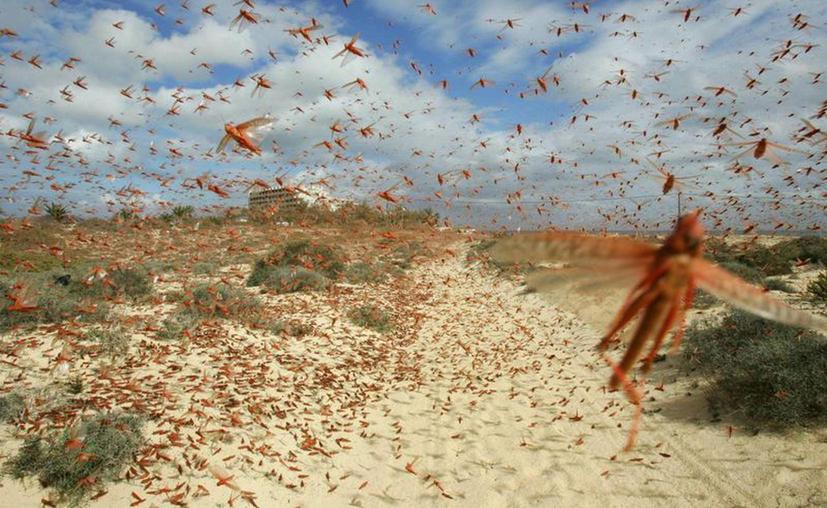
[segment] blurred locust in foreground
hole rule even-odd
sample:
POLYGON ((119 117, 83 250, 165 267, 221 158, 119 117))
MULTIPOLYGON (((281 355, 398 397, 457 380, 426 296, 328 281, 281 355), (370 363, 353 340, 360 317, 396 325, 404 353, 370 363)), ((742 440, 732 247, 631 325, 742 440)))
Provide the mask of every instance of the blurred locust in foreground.
POLYGON ((762 289, 752 285, 702 257, 705 232, 699 220, 700 209, 680 217, 674 231, 660 247, 629 238, 596 236, 578 233, 554 231, 519 235, 500 241, 492 251, 492 257, 501 262, 522 262, 567 261, 588 265, 592 268, 620 271, 638 270, 643 276, 629 293, 624 303, 598 347, 604 353, 623 328, 640 313, 641 317, 624 356, 619 364, 604 356, 614 371, 609 384, 613 390, 622 385, 631 403, 637 407, 625 450, 634 448, 642 412, 641 395, 628 377, 628 373, 639 359, 650 336, 654 343, 643 361, 642 372, 647 374, 670 329, 677 328, 673 337, 670 352, 674 352, 679 346, 683 336, 686 311, 691 308, 696 288, 700 288, 738 308, 781 323, 827 332, 827 319, 797 310, 772 297, 762 289))

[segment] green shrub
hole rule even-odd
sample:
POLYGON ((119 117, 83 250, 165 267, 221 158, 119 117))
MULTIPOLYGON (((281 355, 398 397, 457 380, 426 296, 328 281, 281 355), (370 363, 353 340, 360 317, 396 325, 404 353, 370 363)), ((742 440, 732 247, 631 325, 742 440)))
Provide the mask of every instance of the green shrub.
POLYGON ((812 236, 806 236, 782 241, 772 247, 773 252, 780 257, 790 262, 798 259, 803 260, 807 260, 812 263, 816 263, 827 264, 827 238, 812 236))
POLYGON ((206 261, 200 262, 194 264, 192 268, 192 273, 196 275, 206 275, 211 276, 218 272, 219 268, 219 265, 213 262, 206 261))
POLYGON ((25 407, 25 399, 19 394, 13 392, 0 397, 0 422, 11 423, 19 417, 25 407))
POLYGON ((207 318, 216 318, 249 320, 257 317, 261 311, 261 304, 258 299, 246 293, 243 289, 221 283, 216 285, 200 284, 185 296, 183 314, 190 317, 202 319, 207 318))
POLYGON ((764 279, 764 285, 767 289, 779 291, 787 293, 794 293, 795 289, 788 283, 782 279, 764 279))
POLYGON ((719 239, 711 238, 706 242, 706 248, 707 256, 719 263, 731 261, 736 261, 746 266, 760 270, 765 276, 792 274, 792 263, 797 260, 807 260, 812 263, 818 263, 827 264, 827 238, 811 236, 784 240, 770 247, 754 244, 739 247, 730 245, 719 239))
POLYGON ((7 310, 13 303, 7 298, 13 284, 7 281, 0 280, 0 291, 2 298, 0 302, 0 332, 19 326, 29 326, 47 323, 59 323, 66 319, 77 319, 89 322, 98 321, 106 317, 109 308, 105 302, 95 302, 83 295, 78 294, 67 287, 56 285, 48 274, 33 274, 24 284, 26 288, 33 287, 38 288, 39 294, 35 293, 32 297, 37 310, 26 312, 11 312, 7 310), (86 309, 95 308, 91 312, 86 309))
POLYGON ((765 277, 761 271, 755 268, 736 261, 726 261, 719 265, 725 269, 750 283, 757 285, 762 285, 765 277))
POLYGON ((113 358, 121 356, 127 353, 129 349, 129 342, 130 338, 126 331, 119 327, 107 329, 98 329, 92 330, 86 333, 86 338, 94 341, 98 343, 101 352, 108 357, 113 358))
POLYGON ((740 414, 751 427, 766 426, 772 428, 827 422, 827 347, 827 343, 819 335, 765 320, 736 309, 726 315, 719 324, 708 322, 700 326, 693 326, 687 331, 684 349, 684 358, 712 381, 709 398, 712 409, 715 413, 740 414))
POLYGON ((254 265, 254 269, 247 281, 247 287, 263 286, 281 293, 290 293, 302 291, 312 291, 326 288, 330 281, 322 274, 299 267, 279 266, 270 265, 260 260, 254 265))
POLYGON ((385 310, 373 305, 365 305, 350 310, 348 316, 354 324, 366 328, 382 333, 389 332, 392 328, 391 315, 385 310))
POLYGON ((71 291, 84 296, 101 299, 117 297, 127 297, 133 300, 139 300, 152 294, 152 283, 146 270, 139 268, 124 268, 118 267, 107 272, 103 277, 81 274, 73 276, 69 286, 71 291))
POLYGON ((279 246, 264 259, 264 263, 273 266, 282 266, 299 267, 307 270, 321 273, 330 278, 335 278, 343 271, 345 266, 343 253, 339 248, 304 239, 287 242, 279 246))
POLYGON ((178 341, 184 336, 185 332, 191 333, 197 329, 203 321, 197 317, 185 312, 179 312, 165 319, 160 330, 156 333, 156 337, 160 340, 169 341, 178 341))
POLYGON ((89 493, 99 490, 105 482, 115 481, 125 466, 131 461, 143 442, 140 419, 132 415, 109 415, 99 414, 93 418, 82 423, 74 432, 67 430, 42 437, 34 437, 26 440, 17 454, 8 461, 7 467, 12 475, 19 479, 35 475, 42 486, 56 490, 60 500, 78 506, 89 493), (69 446, 77 443, 79 439, 80 446, 69 446))
POLYGON ((827 271, 821 271, 815 279, 808 284, 807 289, 812 298, 818 301, 827 302, 827 271))
POLYGON ((384 281, 390 273, 397 270, 397 268, 384 262, 380 262, 372 264, 361 262, 357 262, 348 265, 345 270, 344 275, 345 279, 349 282, 357 284, 374 283, 379 283, 384 281))
POLYGON ((194 214, 194 207, 190 205, 178 205, 173 207, 171 213, 174 218, 178 220, 183 220, 192 218, 194 214))
POLYGON ((46 214, 54 220, 58 222, 63 222, 69 219, 69 215, 68 208, 64 205, 57 203, 53 202, 45 207, 46 214))
POLYGON ((420 243, 416 241, 410 241, 402 244, 393 249, 387 257, 387 261, 391 264, 403 270, 407 270, 413 266, 414 260, 418 257, 424 256, 427 252, 424 246, 420 243))
POLYGON ((708 237, 705 243, 704 250, 706 257, 719 264, 725 262, 735 260, 736 250, 732 245, 721 239, 716 237, 708 237))
POLYGON ((769 276, 776 275, 782 275, 792 273, 791 260, 788 256, 780 255, 777 248, 769 248, 758 245, 753 245, 748 249, 736 255, 735 260, 740 263, 749 267, 754 268, 769 276))

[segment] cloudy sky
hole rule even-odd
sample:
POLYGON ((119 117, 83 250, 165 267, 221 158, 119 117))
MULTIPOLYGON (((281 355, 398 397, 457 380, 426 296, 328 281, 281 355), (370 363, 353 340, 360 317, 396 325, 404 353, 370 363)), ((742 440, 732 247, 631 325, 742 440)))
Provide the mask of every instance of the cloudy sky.
POLYGON ((404 206, 433 208, 457 223, 503 227, 563 226, 620 229, 669 227, 676 213, 679 192, 685 207, 705 207, 710 225, 735 229, 800 230, 827 227, 823 131, 827 129, 824 78, 827 13, 820 0, 788 2, 725 0, 712 2, 596 1, 588 5, 534 0, 433 1, 365 0, 276 3, 268 1, 196 0, 181 1, 3 0, 0 4, 0 189, 4 214, 25 214, 38 198, 66 203, 79 215, 108 214, 127 206, 151 214, 180 203, 193 203, 206 212, 245 204, 249 185, 284 183, 317 194, 392 206, 377 194, 386 190, 404 206), (274 123, 260 133, 261 157, 231 144, 222 155, 215 150, 227 122, 238 123, 269 113, 274 123), (19 138, 32 117, 50 144, 46 150, 29 147, 19 138), (332 58, 356 35, 365 57, 332 58), (317 24, 310 42, 288 30, 317 24), (254 13, 257 22, 231 25, 241 10, 254 13), (769 151, 755 156, 760 140, 769 141, 769 151), (271 86, 254 92, 257 77, 271 86), (665 193, 664 182, 676 176, 676 185, 665 193), (345 85, 359 78, 368 88, 345 85))

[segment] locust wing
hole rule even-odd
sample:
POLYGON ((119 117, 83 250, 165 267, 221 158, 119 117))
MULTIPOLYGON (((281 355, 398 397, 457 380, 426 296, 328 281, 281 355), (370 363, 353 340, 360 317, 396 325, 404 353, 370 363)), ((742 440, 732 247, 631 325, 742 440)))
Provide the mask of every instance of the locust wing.
POLYGON ((228 142, 232 139, 230 135, 226 134, 227 135, 223 136, 218 145, 217 149, 217 153, 223 152, 228 142))
POLYGON ((692 267, 692 271, 698 287, 736 307, 766 319, 789 325, 816 330, 827 334, 827 318, 792 308, 783 302, 775 298, 760 288, 752 285, 722 268, 702 259, 694 259, 692 267))
POLYGON ((550 231, 539 233, 518 234, 500 241, 491 249, 491 255, 494 260, 505 263, 537 263, 551 261, 569 262, 576 264, 597 260, 642 263, 653 260, 658 250, 656 246, 634 239, 623 237, 599 236, 573 232, 550 231))

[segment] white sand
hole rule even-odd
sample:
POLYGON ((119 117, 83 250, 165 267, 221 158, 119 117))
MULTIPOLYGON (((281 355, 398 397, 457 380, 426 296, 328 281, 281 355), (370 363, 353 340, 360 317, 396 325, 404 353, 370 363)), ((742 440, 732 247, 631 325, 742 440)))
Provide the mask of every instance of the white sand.
MULTIPOLYGON (((415 269, 403 296, 393 296, 393 288, 376 297, 406 310, 405 326, 414 336, 381 335, 355 327, 344 316, 347 306, 373 296, 368 290, 345 290, 335 298, 306 295, 292 296, 294 313, 315 325, 315 332, 301 339, 277 340, 265 334, 232 329, 224 338, 133 367, 133 378, 164 379, 175 396, 163 418, 176 417, 179 423, 153 424, 147 431, 178 431, 182 445, 162 449, 171 462, 155 457, 148 467, 152 486, 144 486, 136 479, 107 486, 108 493, 93 506, 127 506, 133 492, 148 500, 140 506, 168 506, 158 488, 186 483, 189 506, 213 506, 227 502, 234 492, 231 486, 220 486, 206 468, 189 468, 185 462, 200 457, 235 476, 229 484, 254 493, 259 506, 578 506, 814 506, 827 504, 827 436, 824 432, 749 436, 737 429, 730 438, 725 425, 710 423, 702 390, 674 380, 674 373, 661 364, 649 382, 645 414, 636 450, 622 453, 633 410, 621 393, 607 393, 603 388, 610 372, 593 350, 601 333, 535 294, 520 295, 518 286, 465 265, 460 254, 415 269), (198 448, 189 446, 197 428, 205 436, 198 448), (273 416, 273 405, 288 411, 286 417, 273 416), (182 381, 189 372, 205 381, 182 381), (297 389, 297 379, 307 378, 306 388, 297 389), (193 498, 200 484, 208 494, 193 498), (170 362, 183 367, 180 371, 169 370, 170 362), (663 380, 663 391, 653 389, 663 380)), ((47 493, 29 481, 25 485, 4 476, 0 492, 2 506, 38 506, 47 493)), ((10 454, 20 445, 4 425, 2 452, 10 454)), ((171 443, 165 434, 150 434, 153 443, 171 443)), ((608 319, 615 309, 607 303, 603 311, 608 319)), ((3 381, 13 375, 0 366, 3 381)), ((278 297, 270 304, 285 305, 278 297)), ((234 506, 247 506, 240 498, 234 506)))

